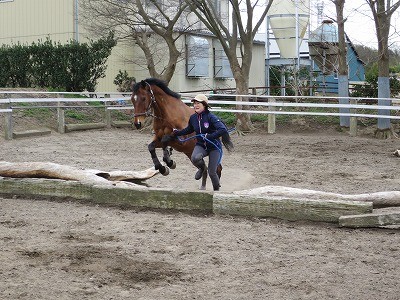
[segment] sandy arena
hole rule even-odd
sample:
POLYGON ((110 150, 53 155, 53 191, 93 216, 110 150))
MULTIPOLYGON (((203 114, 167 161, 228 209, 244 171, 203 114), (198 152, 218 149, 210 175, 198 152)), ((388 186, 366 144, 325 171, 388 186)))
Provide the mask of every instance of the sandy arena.
MULTIPOLYGON (((398 229, 343 229, 331 224, 283 221, 272 219, 255 219, 128 210, 66 202, 0 198, 0 299, 238 299, 398 299, 400 292, 399 274, 400 266, 400 233, 398 229)), ((391 154, 400 146, 399 140, 378 140, 369 136, 351 137, 345 132, 317 129, 305 131, 282 131, 270 136, 262 130, 244 136, 232 135, 236 150, 232 153, 224 152, 221 191, 227 192, 271 185, 313 189, 322 191, 349 194, 400 190, 399 158, 391 154)), ((105 170, 143 170, 153 166, 146 146, 151 140, 151 134, 125 129, 111 129, 63 134, 53 133, 48 136, 7 141, 0 137, 0 160, 12 162, 45 161, 86 168, 105 170)), ((177 162, 177 168, 168 176, 158 175, 146 181, 149 186, 191 190, 197 190, 199 182, 194 180, 195 169, 184 155, 174 152, 173 157, 177 162)), ((207 190, 212 191, 209 180, 207 190)))

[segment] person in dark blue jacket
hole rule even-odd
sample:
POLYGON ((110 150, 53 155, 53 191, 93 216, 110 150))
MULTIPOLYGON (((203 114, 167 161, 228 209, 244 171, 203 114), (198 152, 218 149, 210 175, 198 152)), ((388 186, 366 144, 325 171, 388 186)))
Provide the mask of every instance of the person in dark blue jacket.
POLYGON ((203 94, 199 94, 192 100, 195 112, 190 118, 187 127, 181 130, 174 130, 173 135, 176 137, 190 134, 195 132, 197 136, 197 141, 191 156, 191 161, 198 169, 195 175, 195 179, 199 180, 207 169, 205 164, 204 157, 209 156, 208 171, 213 187, 214 191, 218 191, 220 187, 220 182, 219 177, 217 174, 217 169, 222 153, 222 145, 219 137, 223 137, 223 141, 228 150, 233 149, 233 146, 230 140, 228 131, 225 125, 216 115, 212 114, 209 110, 208 98, 203 94), (226 139, 227 145, 225 142, 226 139))

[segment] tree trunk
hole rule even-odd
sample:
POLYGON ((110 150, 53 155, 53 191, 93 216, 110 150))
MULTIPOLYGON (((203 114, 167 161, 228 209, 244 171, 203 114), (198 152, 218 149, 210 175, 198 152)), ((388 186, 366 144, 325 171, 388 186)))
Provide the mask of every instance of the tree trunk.
MULTIPOLYGON (((374 19, 378 42, 378 54, 379 58, 378 63, 378 105, 385 106, 391 106, 391 101, 386 99, 390 98, 389 64, 389 52, 388 45, 391 17, 394 11, 399 7, 400 3, 398 2, 391 5, 389 0, 367 0, 372 12, 374 19)), ((378 118, 378 131, 383 132, 385 131, 389 133, 382 136, 386 138, 391 137, 390 131, 392 133, 390 119, 386 118, 378 118)), ((384 116, 390 116, 390 110, 378 110, 378 114, 384 116)))
MULTIPOLYGON (((339 69, 338 71, 339 75, 338 87, 339 93, 339 104, 349 104, 349 100, 348 98, 349 94, 348 89, 349 83, 348 76, 347 53, 345 33, 344 26, 345 21, 343 15, 343 11, 345 0, 335 0, 334 3, 336 7, 337 20, 338 28, 338 42, 339 69)), ((340 116, 340 126, 350 127, 350 116, 340 116)), ((345 114, 351 113, 349 108, 340 108, 338 112, 345 114)))
MULTIPOLYGON (((247 95, 248 93, 248 81, 243 78, 245 77, 241 76, 235 76, 236 83, 236 94, 241 96, 236 96, 236 102, 240 102, 244 101, 245 102, 249 101, 248 97, 244 97, 241 95, 247 95)), ((236 128, 241 132, 250 132, 255 129, 254 128, 253 123, 252 125, 250 114, 248 113, 237 113, 237 119, 236 128)), ((247 110, 249 106, 244 106, 239 103, 236 105, 236 109, 241 110, 247 110)))

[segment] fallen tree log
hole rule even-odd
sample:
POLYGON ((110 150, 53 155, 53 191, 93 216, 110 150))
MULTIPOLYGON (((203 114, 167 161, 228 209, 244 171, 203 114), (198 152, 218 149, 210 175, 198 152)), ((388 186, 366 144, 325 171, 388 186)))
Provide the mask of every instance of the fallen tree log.
POLYGON ((339 226, 344 227, 357 228, 378 227, 382 227, 399 228, 400 224, 400 209, 390 209, 390 211, 383 209, 376 209, 373 213, 367 214, 355 215, 351 215, 341 216, 339 219, 339 226))
POLYGON ((339 217, 346 215, 352 215, 370 213, 372 212, 372 203, 362 202, 357 201, 331 200, 326 199, 320 200, 296 197, 277 197, 261 195, 237 194, 224 194, 214 193, 213 211, 217 214, 240 215, 244 216, 265 217, 272 217, 287 220, 305 220, 323 222, 338 222, 339 217))
POLYGON ((349 195, 326 192, 304 189, 294 188, 279 186, 265 186, 258 188, 234 192, 234 194, 241 195, 256 195, 262 197, 278 197, 296 199, 302 198, 312 200, 345 200, 352 201, 373 202, 373 208, 394 207, 400 206, 400 191, 389 191, 370 193, 349 195))
POLYGON ((21 178, 39 178, 56 179, 80 181, 87 184, 108 185, 120 185, 124 186, 135 185, 132 181, 142 181, 150 178, 160 173, 153 168, 142 171, 113 171, 109 172, 92 169, 80 169, 75 167, 46 162, 29 162, 15 163, 0 161, 0 176, 4 177, 21 178))
POLYGON ((23 199, 63 200, 71 201, 75 200, 84 203, 95 203, 101 205, 109 205, 121 207, 167 209, 196 211, 208 214, 212 211, 212 193, 204 192, 200 192, 182 191, 170 188, 170 189, 149 188, 134 184, 122 185, 87 184, 79 181, 75 181, 38 178, 14 178, 0 177, 0 198, 5 197, 19 197, 23 199))

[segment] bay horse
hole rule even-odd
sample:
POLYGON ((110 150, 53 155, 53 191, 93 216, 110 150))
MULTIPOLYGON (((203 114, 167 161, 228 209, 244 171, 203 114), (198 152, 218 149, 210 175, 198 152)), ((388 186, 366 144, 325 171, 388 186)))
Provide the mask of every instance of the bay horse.
MULTIPOLYGON (((153 140, 148 146, 155 169, 160 171, 161 175, 169 175, 169 168, 175 169, 176 163, 172 160, 170 156, 172 152, 169 147, 185 154, 190 159, 197 139, 185 137, 186 142, 181 142, 177 139, 166 142, 162 141, 163 136, 171 135, 174 129, 182 129, 186 127, 190 116, 195 113, 194 109, 181 102, 181 95, 171 90, 164 81, 154 78, 148 78, 133 85, 131 100, 134 107, 134 124, 137 129, 140 129, 146 117, 153 117, 153 127, 154 135, 153 140), (163 160, 167 166, 162 165, 157 156, 156 152, 156 148, 163 148, 163 160)), ((206 189, 207 172, 204 172, 202 178, 200 189, 206 189)), ((218 176, 221 177, 222 166, 220 163, 217 169, 218 176)))

